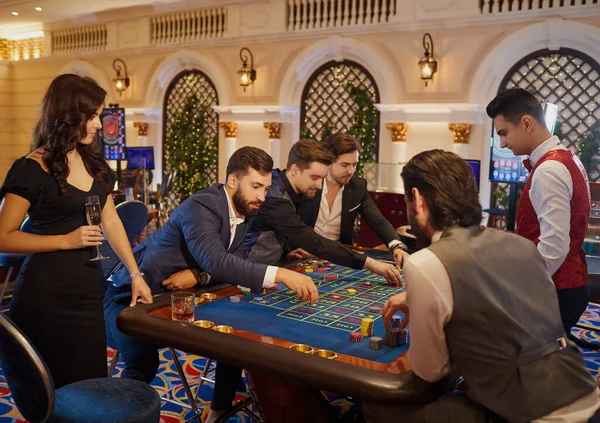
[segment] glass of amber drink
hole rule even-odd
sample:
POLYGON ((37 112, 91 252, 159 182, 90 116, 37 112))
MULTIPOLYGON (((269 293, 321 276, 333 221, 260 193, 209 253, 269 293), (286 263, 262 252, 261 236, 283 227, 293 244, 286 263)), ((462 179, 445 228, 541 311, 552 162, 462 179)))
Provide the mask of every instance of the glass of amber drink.
POLYGON ((172 316, 172 320, 188 323, 192 323, 194 320, 195 296, 193 293, 185 292, 178 292, 171 295, 172 316))

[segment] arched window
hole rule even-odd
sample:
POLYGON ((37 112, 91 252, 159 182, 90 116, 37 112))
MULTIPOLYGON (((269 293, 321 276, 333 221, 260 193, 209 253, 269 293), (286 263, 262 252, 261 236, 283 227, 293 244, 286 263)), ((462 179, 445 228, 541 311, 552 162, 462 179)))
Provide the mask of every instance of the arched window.
MULTIPOLYGON (((535 94, 539 101, 546 101, 557 104, 559 109, 555 131, 565 146, 577 154, 579 145, 584 136, 589 135, 592 128, 600 129, 600 65, 592 58, 577 50, 563 48, 556 51, 544 50, 537 51, 523 58, 510 69, 500 84, 499 93, 509 88, 518 87, 525 89, 535 94)), ((600 177, 600 163, 588 167, 588 174, 590 181, 598 181, 600 177)), ((496 193, 496 205, 500 206, 498 199, 503 192, 508 193, 508 184, 498 183, 492 191, 496 193)))
POLYGON ((373 105, 380 101, 379 91, 371 74, 361 65, 353 61, 345 60, 340 62, 331 61, 318 68, 310 77, 303 90, 301 108, 301 129, 300 138, 312 138, 320 141, 325 136, 331 133, 340 132, 350 133, 360 141, 362 147, 361 162, 376 162, 378 157, 379 129, 379 113, 373 105))
POLYGON ((168 172, 175 175, 173 179, 173 190, 176 195, 176 203, 197 191, 217 182, 218 168, 218 115, 211 107, 218 104, 218 95, 214 85, 207 75, 198 70, 186 70, 177 75, 171 82, 166 91, 163 110, 163 154, 164 167, 168 172))

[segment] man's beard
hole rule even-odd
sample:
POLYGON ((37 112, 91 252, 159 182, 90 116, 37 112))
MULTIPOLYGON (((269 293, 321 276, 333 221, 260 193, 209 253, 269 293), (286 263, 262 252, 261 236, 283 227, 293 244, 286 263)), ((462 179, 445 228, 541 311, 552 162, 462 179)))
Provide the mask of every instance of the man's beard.
POLYGON ((418 249, 426 248, 431 245, 431 240, 424 230, 419 224, 414 216, 413 212, 413 216, 409 217, 409 221, 411 229, 411 233, 416 237, 416 243, 418 249))
POLYGON ((253 217, 258 213, 259 209, 252 209, 250 206, 254 204, 256 205, 260 205, 263 203, 259 201, 253 202, 247 202, 244 198, 241 191, 239 185, 237 189, 234 194, 232 198, 233 204, 235 208, 238 212, 246 217, 253 217))

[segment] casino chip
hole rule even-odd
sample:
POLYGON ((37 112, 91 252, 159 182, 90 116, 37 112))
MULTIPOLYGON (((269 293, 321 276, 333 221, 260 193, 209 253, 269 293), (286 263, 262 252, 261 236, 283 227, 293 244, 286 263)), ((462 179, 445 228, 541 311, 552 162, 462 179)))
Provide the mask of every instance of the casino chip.
POLYGON ((359 332, 352 332, 350 335, 350 340, 353 342, 361 342, 363 339, 363 335, 359 332))
POLYGON ((239 297, 235 295, 230 297, 229 298, 230 302, 235 303, 239 303, 241 301, 239 297))
POLYGON ((369 308, 369 312, 372 313, 381 313, 381 308, 376 306, 370 306, 369 308))
POLYGON ((263 298, 261 297, 255 297, 255 298, 254 300, 258 302, 262 302, 263 300, 263 298))
POLYGON ((347 292, 351 294, 352 294, 356 293, 356 289, 350 288, 351 289, 347 289, 347 292))
POLYGON ((330 281, 338 279, 339 276, 337 275, 327 275, 329 276, 325 276, 325 280, 328 281, 330 281))
POLYGON ((375 336, 370 338, 370 349, 377 350, 381 349, 382 347, 383 340, 381 337, 375 336))
POLYGON ((336 295, 332 295, 328 298, 335 300, 342 300, 343 298, 342 296, 336 295))

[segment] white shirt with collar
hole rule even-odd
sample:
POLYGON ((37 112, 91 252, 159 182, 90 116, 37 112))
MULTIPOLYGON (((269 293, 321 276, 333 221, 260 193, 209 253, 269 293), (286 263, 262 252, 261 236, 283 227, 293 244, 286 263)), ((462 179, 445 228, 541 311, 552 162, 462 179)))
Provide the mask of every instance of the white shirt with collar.
MULTIPOLYGON (((573 193, 573 182, 567 167, 562 163, 556 160, 546 160, 535 169, 530 188, 530 199, 537 216, 540 227, 540 236, 537 248, 544 260, 551 276, 557 271, 564 261, 568 253, 570 244, 570 228, 571 212, 570 203, 573 193)), ((529 158, 533 167, 548 152, 554 150, 567 150, 556 136, 552 136, 537 147, 531 154, 529 158)))
MULTIPOLYGON (((334 241, 339 242, 340 238, 341 230, 342 202, 342 198, 345 185, 342 185, 335 199, 331 209, 330 208, 326 196, 328 189, 328 183, 326 179, 323 182, 323 186, 321 200, 319 208, 319 212, 315 224, 314 229, 317 234, 334 241)), ((394 245, 402 243, 398 240, 391 240, 388 245, 388 249, 391 249, 394 245)))
POLYGON ((340 238, 341 228, 342 204, 342 195, 345 187, 343 184, 337 194, 331 209, 330 210, 326 196, 328 192, 328 181, 324 179, 321 199, 318 216, 314 228, 315 232, 324 237, 337 242, 340 238))
MULTIPOLYGON (((432 382, 440 379, 450 371, 450 358, 444 328, 451 318, 453 311, 453 300, 452 285, 446 269, 439 258, 427 247, 411 255, 404 266, 404 275, 406 283, 406 297, 407 305, 410 311, 410 345, 408 354, 412 369, 420 378, 432 382)), ((600 390, 596 389, 594 392, 540 419, 535 420, 531 423, 571 423, 586 422, 594 413, 600 404, 600 390)), ((432 236, 432 243, 438 242, 443 232, 438 231, 432 236)))
MULTIPOLYGON (((230 248, 234 239, 237 227, 239 225, 245 221, 245 217, 239 218, 236 215, 229 195, 225 186, 223 186, 226 196, 228 204, 229 223, 230 231, 230 239, 228 249, 230 248)), ((275 283, 275 279, 278 268, 274 266, 268 266, 263 280, 263 288, 269 288, 273 287, 275 283)))

